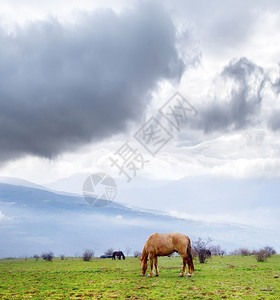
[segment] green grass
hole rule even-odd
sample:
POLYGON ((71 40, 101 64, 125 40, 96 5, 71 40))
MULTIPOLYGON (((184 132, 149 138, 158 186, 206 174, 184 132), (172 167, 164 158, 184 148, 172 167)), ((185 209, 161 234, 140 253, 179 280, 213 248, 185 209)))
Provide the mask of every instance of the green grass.
POLYGON ((6 259, 0 260, 0 299, 106 299, 215 299, 232 298, 247 299, 280 299, 280 278, 274 278, 275 274, 280 276, 280 255, 275 255, 266 262, 257 262, 253 256, 242 257, 236 256, 214 257, 205 264, 199 264, 196 260, 195 265, 196 271, 194 276, 190 278, 184 277, 178 277, 181 265, 181 257, 170 258, 166 257, 159 258, 159 264, 160 276, 151 278, 140 276, 140 263, 138 259, 128 258, 124 261, 113 261, 109 259, 94 259, 88 263, 76 258, 68 258, 64 260, 56 259, 52 262, 38 261, 31 259, 6 259))

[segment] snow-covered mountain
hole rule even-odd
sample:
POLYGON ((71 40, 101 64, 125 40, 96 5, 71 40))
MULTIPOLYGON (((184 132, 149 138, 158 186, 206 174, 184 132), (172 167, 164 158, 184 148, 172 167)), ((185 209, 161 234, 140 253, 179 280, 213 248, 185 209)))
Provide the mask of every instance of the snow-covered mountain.
POLYGON ((47 187, 40 185, 34 183, 26 180, 14 177, 10 177, 0 176, 0 183, 4 183, 12 185, 16 185, 21 186, 35 188, 45 190, 47 190, 47 187))
MULTIPOLYGON (((125 179, 116 178, 117 190, 117 196, 115 200, 125 205, 147 209, 161 210, 168 214, 178 217, 195 220, 213 222, 221 222, 238 223, 255 226, 261 226, 268 229, 280 228, 280 205, 279 201, 280 197, 280 178, 271 179, 263 178, 244 179, 213 177, 189 177, 174 181, 150 180, 136 176, 129 184, 125 179)), ((71 176, 52 183, 45 187, 59 191, 75 193, 81 195, 83 184, 90 173, 78 173, 71 176)))
MULTIPOLYGON (((81 173, 76 173, 64 178, 45 184, 44 183, 44 187, 55 191, 59 191, 66 192, 74 194, 81 195, 84 182, 91 174, 86 172, 79 172, 81 173)), ((140 188, 144 189, 148 189, 160 187, 170 182, 166 180, 150 180, 137 176, 132 181, 128 183, 125 178, 115 178, 116 183, 119 190, 128 190, 140 188)))
POLYGON ((278 229, 268 230, 256 227, 233 224, 209 223, 172 217, 157 211, 149 211, 137 209, 113 202, 109 206, 101 208, 90 206, 82 197, 60 194, 37 188, 0 183, 0 257, 32 255, 36 253, 41 254, 41 252, 50 250, 57 254, 73 255, 88 248, 94 249, 97 256, 109 248, 122 249, 129 247, 135 250, 141 250, 148 236, 155 232, 171 232, 176 231, 185 233, 192 238, 203 237, 211 237, 213 241, 230 250, 241 246, 256 247, 268 244, 280 248, 279 240, 275 240, 275 236, 279 235, 278 229))

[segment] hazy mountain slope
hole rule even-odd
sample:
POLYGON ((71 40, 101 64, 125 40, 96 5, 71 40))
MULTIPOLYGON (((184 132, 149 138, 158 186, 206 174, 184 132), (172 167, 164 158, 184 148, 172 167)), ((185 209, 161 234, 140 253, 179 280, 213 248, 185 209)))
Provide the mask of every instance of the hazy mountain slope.
POLYGON ((88 248, 93 248, 98 256, 108 248, 123 249, 128 246, 134 250, 141 250, 145 241, 149 235, 155 232, 168 232, 177 231, 187 233, 191 238, 212 236, 214 241, 229 249, 241 246, 259 246, 269 243, 279 248, 279 241, 275 241, 275 236, 280 233, 247 226, 198 222, 175 218, 157 213, 147 212, 130 208, 115 202, 104 208, 98 208, 88 205, 83 198, 58 194, 51 192, 27 187, 4 184, 0 184, 0 257, 30 255, 50 250, 54 251, 58 255, 62 253, 69 255, 73 255, 88 248))
POLYGON ((161 186, 148 189, 142 188, 137 188, 122 190, 118 190, 118 201, 141 207, 148 207, 152 209, 159 209, 168 213, 175 211, 177 216, 185 215, 197 220, 208 221, 239 223, 257 226, 263 226, 267 228, 280 228, 280 205, 279 201, 280 197, 280 179, 237 179, 229 178, 190 177, 175 181, 171 181, 161 186))
POLYGON ((47 190, 47 188, 45 186, 39 185, 29 181, 22 179, 14 177, 10 177, 0 176, 0 183, 4 183, 14 185, 27 187, 36 188, 43 190, 47 190))
MULTIPOLYGON (((261 226, 269 229, 280 228, 280 205, 279 201, 280 197, 280 178, 269 179, 265 178, 244 179, 213 177, 188 177, 180 180, 166 181, 148 180, 137 176, 129 183, 120 178, 116 179, 118 191, 117 196, 115 200, 126 205, 164 211, 169 214, 179 217, 189 218, 202 221, 240 223, 255 226, 261 226)), ((85 179, 89 174, 83 173, 78 173, 67 178, 54 182, 46 187, 64 191, 81 193, 83 184, 85 179)))

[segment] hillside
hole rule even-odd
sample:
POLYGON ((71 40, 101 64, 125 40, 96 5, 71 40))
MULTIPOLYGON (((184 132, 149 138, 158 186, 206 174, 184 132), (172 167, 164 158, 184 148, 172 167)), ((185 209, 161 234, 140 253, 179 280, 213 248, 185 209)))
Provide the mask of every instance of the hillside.
MULTIPOLYGON (((50 250, 57 254, 73 255, 81 252, 87 248, 94 249, 98 256, 111 246, 115 249, 129 247, 133 250, 141 250, 145 241, 149 235, 155 232, 167 232, 178 231, 188 234, 191 238, 212 236, 214 242, 220 244, 229 250, 239 246, 244 246, 254 247, 261 246, 275 240, 274 236, 280 234, 276 231, 270 231, 259 228, 235 224, 226 224, 208 223, 171 217, 158 211, 149 211, 131 208, 113 201, 109 206, 101 208, 91 207, 82 197, 59 194, 49 191, 34 188, 0 183, 0 257, 31 255, 50 250)), ((279 241, 275 241, 273 247, 279 247, 279 241)))

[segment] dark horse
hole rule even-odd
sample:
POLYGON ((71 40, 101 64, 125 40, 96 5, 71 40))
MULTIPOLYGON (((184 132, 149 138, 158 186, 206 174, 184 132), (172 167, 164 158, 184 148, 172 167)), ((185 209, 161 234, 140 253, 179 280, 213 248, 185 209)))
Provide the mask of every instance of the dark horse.
POLYGON ((125 260, 125 256, 122 251, 114 251, 112 257, 113 260, 115 260, 116 258, 117 257, 120 261, 122 257, 124 261, 125 260))
POLYGON ((157 256, 166 256, 174 252, 179 252, 183 260, 183 267, 181 272, 179 276, 184 276, 185 274, 186 264, 188 264, 188 276, 191 276, 192 273, 194 273, 194 268, 192 255, 191 244, 189 237, 183 234, 179 233, 171 233, 163 234, 153 233, 146 242, 141 255, 141 267, 142 275, 144 276, 146 272, 147 268, 147 261, 149 255, 151 270, 149 276, 153 276, 153 266, 155 264, 156 276, 159 276, 157 261, 157 256))

